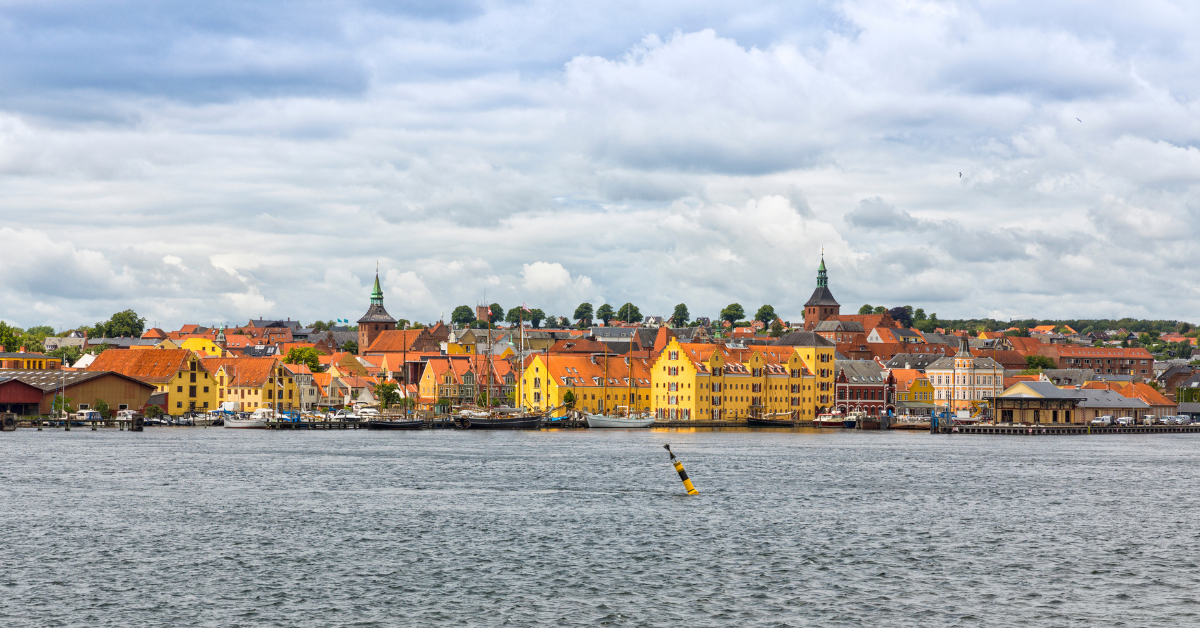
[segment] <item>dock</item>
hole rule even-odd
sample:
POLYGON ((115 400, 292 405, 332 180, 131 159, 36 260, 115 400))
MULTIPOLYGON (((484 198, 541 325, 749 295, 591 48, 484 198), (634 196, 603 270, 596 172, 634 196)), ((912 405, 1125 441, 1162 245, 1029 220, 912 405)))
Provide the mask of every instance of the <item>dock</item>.
POLYGON ((1200 433, 1200 425, 1169 425, 1099 426, 1064 424, 1034 424, 1036 425, 957 426, 957 434, 1009 435, 1078 435, 1101 434, 1156 434, 1179 433, 1200 433))

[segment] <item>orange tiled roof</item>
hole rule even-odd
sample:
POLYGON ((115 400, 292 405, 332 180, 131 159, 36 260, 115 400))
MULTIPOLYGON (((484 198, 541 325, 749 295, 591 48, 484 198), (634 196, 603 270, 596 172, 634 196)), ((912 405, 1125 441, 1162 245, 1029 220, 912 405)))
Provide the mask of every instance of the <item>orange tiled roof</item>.
POLYGON ((915 381, 921 379, 927 379, 926 375, 918 369, 891 369, 891 374, 896 380, 898 391, 909 391, 915 381))
POLYGON ((159 328, 152 328, 145 331, 141 337, 144 339, 165 339, 168 337, 165 331, 159 328))
POLYGON ((379 334, 364 351, 364 353, 399 352, 411 351, 420 335, 429 333, 424 329, 409 329, 407 330, 388 330, 380 332, 379 334))
POLYGON ((1152 406, 1176 406, 1176 403, 1172 401, 1148 384, 1142 383, 1130 383, 1119 389, 1118 392, 1128 398, 1138 398, 1152 406))
POLYGON ((215 373, 223 366, 226 374, 230 379, 225 385, 233 387, 249 387, 258 388, 263 386, 271 375, 274 367, 279 361, 273 357, 257 357, 223 358, 214 357, 201 359, 208 372, 215 373))
POLYGON ((148 383, 164 383, 169 381, 181 371, 190 369, 189 360, 195 356, 191 351, 184 349, 164 349, 151 351, 132 351, 108 350, 99 354, 86 370, 91 371, 111 371, 148 383))

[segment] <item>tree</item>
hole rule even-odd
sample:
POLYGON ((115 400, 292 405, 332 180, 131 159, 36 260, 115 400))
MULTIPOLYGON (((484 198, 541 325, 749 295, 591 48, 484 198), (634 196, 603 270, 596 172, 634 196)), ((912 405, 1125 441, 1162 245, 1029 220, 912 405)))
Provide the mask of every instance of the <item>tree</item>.
POLYGON ((887 308, 883 306, 875 306, 873 309, 872 314, 883 314, 887 312, 887 308))
POLYGON ((888 311, 888 313, 892 319, 900 323, 903 328, 912 327, 912 317, 910 311, 904 307, 895 307, 888 311))
POLYGON ((342 345, 341 349, 345 352, 355 354, 357 354, 358 350, 358 345, 356 341, 348 341, 342 345))
POLYGON ((578 321, 582 326, 593 319, 593 305, 585 302, 580 304, 574 311, 573 319, 578 321))
POLYGON ((675 306, 671 319, 671 326, 678 327, 686 327, 690 318, 690 314, 685 303, 680 303, 675 306))
POLYGON ((144 415, 148 418, 155 418, 163 414, 162 408, 156 405, 147 405, 144 410, 144 415))
POLYGON ((489 306, 490 316, 490 322, 494 325, 502 321, 505 315, 505 310, 498 303, 494 303, 489 306))
POLYGON ((73 399, 56 392, 55 396, 52 403, 52 411, 55 417, 60 416, 65 413, 70 413, 73 409, 72 405, 73 399))
POLYGON ((720 319, 729 322, 731 325, 744 317, 745 313, 743 307, 737 303, 733 303, 724 308, 720 313, 720 319))
POLYGON ((320 371, 319 351, 312 347, 294 347, 289 350, 283 361, 288 364, 303 364, 307 366, 311 372, 315 373, 320 371))
POLYGON ((7 351, 15 351, 18 349, 22 330, 16 327, 12 327, 0 320, 0 345, 3 345, 7 351))
POLYGON ((453 310, 451 317, 451 322, 461 327, 468 326, 476 320, 475 310, 466 305, 460 305, 453 310))
POLYGON ((91 409, 97 411, 103 419, 111 418, 111 409, 105 400, 101 399, 98 399, 93 402, 91 409))
POLYGON ((62 346, 46 354, 52 357, 61 358, 63 366, 69 366, 73 364, 82 357, 82 352, 79 347, 71 346, 62 346))
POLYGON ((563 404, 566 408, 573 409, 576 402, 576 397, 573 391, 568 390, 563 397, 563 404))
POLYGON ((330 324, 324 321, 318 320, 311 324, 311 329, 315 332, 323 332, 329 330, 330 324))
POLYGON ((1030 355, 1025 357, 1026 364, 1028 369, 1053 369, 1057 367, 1050 358, 1040 355, 1030 355))
POLYGON ((766 326, 768 326, 778 318, 772 305, 762 305, 755 314, 755 320, 761 322, 766 326))
POLYGON ((123 336, 140 337, 144 331, 145 318, 138 317, 137 313, 130 308, 121 312, 116 313, 107 321, 98 323, 92 330, 92 335, 98 337, 119 337, 123 336))
POLYGON ((603 321, 605 325, 614 317, 615 313, 612 307, 606 303, 605 303, 596 310, 595 316, 603 321))
POLYGON ((616 314, 615 318, 619 321, 632 323, 641 322, 644 317, 640 314, 640 310, 631 303, 627 303, 622 305, 616 314))
POLYGON ((404 319, 398 319, 396 323, 396 330, 403 330, 410 327, 411 321, 404 319))
POLYGON ((863 304, 858 311, 858 315, 868 315, 874 313, 874 307, 869 304, 863 304))
POLYGON ((770 335, 773 337, 779 337, 783 334, 784 328, 782 324, 777 318, 771 323, 770 328, 770 335))
POLYGON ((540 327, 541 322, 547 318, 543 310, 536 308, 529 311, 526 315, 526 319, 530 321, 532 327, 536 329, 540 327))
POLYGON ((509 309, 505 318, 505 322, 515 326, 521 320, 525 318, 522 307, 519 306, 509 309))
POLYGON ((926 314, 923 308, 917 308, 913 314, 913 321, 921 321, 926 320, 926 314))
POLYGON ((384 382, 376 385, 373 392, 383 408, 387 408, 400 402, 401 398, 398 385, 392 382, 384 382))

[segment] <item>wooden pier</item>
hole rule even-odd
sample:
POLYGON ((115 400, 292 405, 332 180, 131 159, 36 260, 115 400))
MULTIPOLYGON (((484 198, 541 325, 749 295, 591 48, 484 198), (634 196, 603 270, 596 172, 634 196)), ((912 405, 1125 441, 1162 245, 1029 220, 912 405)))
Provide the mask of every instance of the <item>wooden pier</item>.
POLYGON ((1200 433, 1200 425, 1101 426, 1058 424, 1036 424, 1034 425, 993 425, 958 426, 956 430, 948 433, 969 434, 1014 435, 1078 435, 1101 434, 1156 434, 1179 433, 1200 433))

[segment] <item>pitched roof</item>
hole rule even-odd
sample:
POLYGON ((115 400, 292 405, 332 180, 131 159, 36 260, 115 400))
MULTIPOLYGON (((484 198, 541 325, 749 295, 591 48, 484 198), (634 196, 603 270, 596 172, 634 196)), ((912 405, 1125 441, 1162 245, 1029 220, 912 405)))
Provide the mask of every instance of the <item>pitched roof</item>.
POLYGON ((840 306, 828 288, 824 286, 820 286, 815 289, 810 298, 805 304, 805 307, 832 306, 840 306))
POLYGON ((835 343, 824 338, 811 331, 799 330, 790 332, 778 338, 773 344, 779 346, 829 347, 834 347, 835 343))
MULTIPOLYGON (((107 350, 99 354, 87 368, 88 371, 110 371, 122 374, 137 380, 150 383, 167 383, 180 371, 189 370, 189 360, 196 359, 191 351, 183 349, 162 349, 158 350, 124 351, 120 350, 107 350)), ((202 361, 198 368, 203 368, 202 361)))
POLYGON ((928 377, 921 371, 917 369, 912 369, 900 368, 898 369, 891 369, 891 373, 896 381, 897 391, 909 391, 915 382, 923 379, 928 381, 928 377))
POLYGON ((418 350, 418 345, 430 345, 437 346, 437 342, 430 335, 427 329, 410 329, 406 330, 386 330, 381 332, 362 353, 402 352, 418 350))
POLYGON ((69 387, 98 378, 108 376, 115 376, 146 387, 152 385, 140 380, 117 372, 103 371, 77 370, 73 371, 61 370, 12 370, 3 372, 4 377, 14 379, 26 384, 40 389, 45 392, 50 392, 62 385, 69 387))
POLYGON ((202 363, 210 373, 216 373, 218 369, 224 367, 225 373, 230 379, 225 385, 233 387, 249 387, 258 388, 263 386, 271 375, 273 367, 280 362, 275 358, 269 357, 257 357, 225 358, 214 357, 202 359, 202 363))
POLYGON ((818 332, 835 332, 839 331, 846 332, 864 332, 865 329, 860 321, 847 321, 831 319, 819 321, 813 331, 818 332))
POLYGON ((1176 404, 1161 393, 1149 385, 1144 383, 1129 383, 1116 390, 1122 395, 1127 397, 1140 399, 1151 406, 1175 406, 1176 404))

